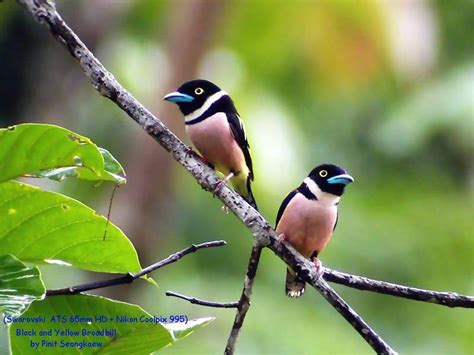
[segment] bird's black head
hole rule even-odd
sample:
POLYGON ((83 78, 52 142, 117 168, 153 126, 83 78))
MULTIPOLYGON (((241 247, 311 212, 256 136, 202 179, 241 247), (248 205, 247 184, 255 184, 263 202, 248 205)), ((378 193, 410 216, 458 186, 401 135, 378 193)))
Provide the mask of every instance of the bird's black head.
MULTIPOLYGON (((213 95, 223 91, 218 86, 207 80, 192 80, 183 84, 174 92, 167 94, 163 99, 177 104, 182 112, 185 116, 194 112, 202 108, 208 99, 213 95)), ((220 98, 216 98, 216 100, 220 98)))
POLYGON ((347 184, 351 183, 355 180, 342 168, 332 164, 323 164, 314 168, 309 174, 309 178, 315 182, 322 191, 341 197, 347 184))

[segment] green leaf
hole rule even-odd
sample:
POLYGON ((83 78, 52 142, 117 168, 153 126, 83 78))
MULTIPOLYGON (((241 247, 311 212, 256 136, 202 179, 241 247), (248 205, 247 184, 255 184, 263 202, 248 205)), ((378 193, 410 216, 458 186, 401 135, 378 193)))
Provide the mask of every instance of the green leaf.
POLYGON ((45 292, 45 288, 41 278, 39 269, 36 267, 28 267, 19 260, 11 255, 0 255, 0 313, 2 312, 6 315, 15 316, 19 316, 33 301, 41 299, 45 292))
MULTIPOLYGON (((153 316, 138 306, 95 296, 85 295, 76 295, 74 296, 61 296, 49 297, 45 300, 33 303, 29 309, 23 316, 32 318, 40 316, 44 317, 44 323, 13 323, 9 329, 9 333, 11 349, 14 354, 30 353, 32 341, 39 343, 38 349, 40 353, 51 354, 63 354, 67 353, 84 354, 98 353, 103 354, 149 354, 171 344, 183 336, 174 338, 172 333, 165 327, 154 320, 153 316), (68 348, 60 346, 66 342, 83 342, 81 341, 101 343, 99 347, 68 348), (36 335, 20 336, 21 329, 25 331, 36 330, 36 335), (107 331, 107 334, 92 335, 86 331, 107 331), (39 336, 40 331, 52 331, 52 336, 39 336), (46 347, 44 341, 57 342, 55 346, 46 347), (58 331, 67 331, 69 335, 56 335, 58 331), (66 318, 60 318, 61 322, 57 322, 57 315, 66 318), (126 318, 130 321, 119 321, 126 318), (53 316, 55 321, 51 322, 53 316), (75 336, 73 332, 78 332, 75 336)), ((188 333, 210 322, 212 320, 211 319, 189 321, 193 324, 189 327, 183 324, 183 328, 191 328, 188 333)), ((156 317, 162 316, 168 317, 168 314, 161 314, 156 317)))
POLYGON ((167 324, 165 326, 171 333, 175 341, 183 338, 187 336, 199 328, 205 326, 210 323, 216 318, 212 317, 207 317, 205 318, 201 318, 187 321, 186 323, 182 322, 177 323, 167 324))
POLYGON ((96 214, 93 210, 76 200, 57 193, 43 191, 36 187, 14 181, 0 183, 0 254, 11 254, 27 262, 50 262, 61 261, 77 267, 93 271, 125 273, 130 272, 136 272, 141 269, 136 252, 132 244, 118 227, 107 221, 105 217, 96 214), (107 234, 104 241, 104 232, 107 227, 107 234))
POLYGON ((58 126, 43 124, 22 124, 0 130, 0 183, 21 176, 45 177, 59 181, 72 176, 87 180, 107 180, 122 184, 126 183, 125 174, 122 167, 118 162, 107 150, 99 148, 89 139, 58 126))

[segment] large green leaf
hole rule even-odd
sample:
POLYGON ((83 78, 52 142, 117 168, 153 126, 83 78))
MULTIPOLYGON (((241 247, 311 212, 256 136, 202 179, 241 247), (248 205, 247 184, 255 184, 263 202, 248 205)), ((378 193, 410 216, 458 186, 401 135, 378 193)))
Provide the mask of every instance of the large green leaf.
POLYGON ((9 180, 16 177, 27 175, 38 177, 46 177, 56 180, 60 180, 72 176, 87 180, 107 180, 122 184, 126 182, 122 167, 108 151, 99 148, 89 139, 58 126, 43 124, 22 124, 0 130, 0 182, 9 180))
MULTIPOLYGON (((78 295, 74 296, 63 296, 49 297, 45 300, 33 303, 29 309, 22 317, 27 318, 44 317, 44 322, 35 324, 27 323, 13 323, 9 330, 10 344, 13 354, 29 353, 33 350, 31 346, 32 342, 39 343, 38 349, 41 354, 89 354, 93 353, 110 354, 149 354, 171 344, 181 337, 174 338, 172 334, 166 327, 154 321, 160 317, 168 317, 168 314, 161 314, 155 318, 138 306, 90 295, 78 295), (67 342, 101 343, 99 347, 68 348, 60 345, 67 342), (52 331, 52 336, 40 336, 39 331, 52 331), (107 331, 107 334, 92 335, 87 331, 107 331), (20 335, 22 330, 26 332, 36 330, 36 335, 20 335), (68 332, 68 335, 56 335, 58 331, 68 332), (44 340, 56 345, 48 347, 44 340), (58 322, 57 316, 61 317, 58 322)), ((191 331, 210 322, 212 318, 193 320, 188 323, 191 331)), ((181 326, 187 328, 186 323, 181 326)))
POLYGON ((11 254, 27 262, 52 262, 59 260, 80 268, 96 271, 125 273, 140 271, 140 266, 136 252, 132 244, 118 227, 109 222, 102 216, 97 215, 94 211, 78 201, 60 194, 41 190, 33 186, 13 181, 0 183, 0 254, 11 254), (107 234, 104 240, 104 232, 107 227, 107 234))
POLYGON ((11 316, 19 316, 33 301, 41 299, 45 292, 45 288, 41 278, 39 269, 36 267, 28 267, 16 258, 10 255, 0 255, 0 313, 11 316))

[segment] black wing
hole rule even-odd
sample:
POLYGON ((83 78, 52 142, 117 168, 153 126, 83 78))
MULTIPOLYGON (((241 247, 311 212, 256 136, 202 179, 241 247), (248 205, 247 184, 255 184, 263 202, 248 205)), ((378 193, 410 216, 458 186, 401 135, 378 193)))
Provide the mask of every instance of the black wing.
POLYGON ((254 178, 253 167, 250 152, 250 147, 246 136, 245 129, 242 122, 237 113, 231 113, 227 112, 226 114, 228 122, 230 126, 233 135, 244 155, 247 167, 248 167, 250 172, 249 176, 252 182, 254 178))
POLYGON ((277 214, 275 228, 277 227, 280 220, 284 212, 284 211, 291 200, 298 192, 297 190, 294 190, 290 192, 282 202, 279 209, 277 214))

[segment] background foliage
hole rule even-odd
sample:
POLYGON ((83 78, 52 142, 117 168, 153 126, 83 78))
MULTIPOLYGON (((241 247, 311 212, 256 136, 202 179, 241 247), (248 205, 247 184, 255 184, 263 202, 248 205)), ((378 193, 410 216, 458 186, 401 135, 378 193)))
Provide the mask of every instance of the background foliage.
MULTIPOLYGON (((42 353, 55 353, 59 347, 65 352, 96 353, 98 349, 103 353, 151 353, 172 344, 201 327, 213 321, 213 317, 190 319, 183 315, 170 315, 170 321, 162 324, 150 321, 158 319, 134 304, 119 302, 107 298, 87 295, 45 297, 46 286, 43 282, 38 266, 46 263, 106 273, 119 273, 131 275, 141 270, 136 250, 122 231, 107 219, 71 197, 9 179, 26 177, 45 178, 61 181, 70 176, 98 183, 102 180, 113 181, 117 185, 126 183, 125 174, 121 165, 107 150, 98 147, 89 139, 57 126, 36 123, 15 125, 0 129, 0 230, 0 308, 4 325, 12 323, 8 328, 9 346, 13 354, 28 353, 37 348, 42 353), (95 341, 96 345, 91 348, 71 344, 68 352, 62 342, 72 341, 95 341), (11 322, 24 313, 27 319, 39 317, 44 321, 35 323, 11 322), (142 317, 148 321, 124 322, 118 319, 142 317), (106 331, 110 333, 102 335, 84 335, 84 331, 106 331), (78 316, 85 311, 89 313, 84 316, 78 316), (24 262, 33 264, 28 267, 24 262)), ((147 279, 156 285, 152 279, 147 279)))
MULTIPOLYGON (((473 42, 474 4, 470 1, 393 2, 385 1, 217 1, 101 1, 60 2, 59 9, 76 32, 127 88, 184 138, 183 123, 175 108, 161 103, 162 96, 190 77, 205 77, 219 84, 232 95, 245 122, 253 152, 256 178, 254 191, 263 214, 272 221, 282 199, 318 163, 330 161, 344 166, 356 179, 341 202, 341 216, 335 236, 321 257, 323 263, 333 268, 414 286, 473 294, 474 126, 474 47, 473 42), (214 21, 203 21, 199 10, 214 21)), ((219 203, 203 191, 118 109, 98 96, 65 51, 52 41, 49 35, 11 1, 0 4, 0 121, 1 125, 31 121, 55 123, 85 135, 115 154, 128 173, 128 184, 118 190, 111 219, 134 241, 143 266, 191 243, 224 237, 230 244, 218 251, 203 251, 154 276, 162 288, 158 289, 144 283, 108 291, 108 296, 137 303, 153 314, 185 313, 190 318, 217 316, 216 320, 197 334, 166 351, 170 353, 221 353, 234 315, 232 311, 200 308, 163 296, 166 288, 213 300, 232 300, 238 297, 251 242, 248 232, 232 217, 221 213, 219 203)), ((263 256, 251 309, 237 349, 242 353, 313 353, 316 346, 322 353, 370 353, 366 344, 319 296, 309 293, 297 301, 284 297, 284 265, 267 251, 263 256)), ((396 349, 404 353, 472 353, 474 324, 471 312, 423 304, 338 287, 342 295, 396 349)), ((45 189, 61 189, 105 213, 112 187, 104 185, 43 182, 45 189)), ((67 274, 49 265, 41 268, 47 285, 63 286, 88 280, 91 275, 72 269, 67 274)))

